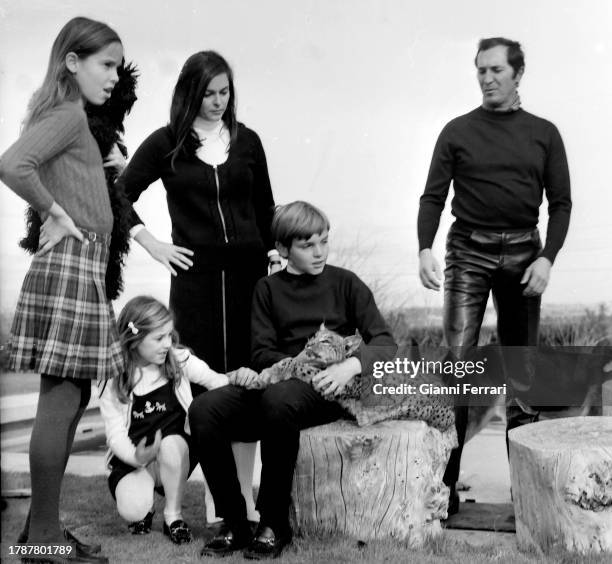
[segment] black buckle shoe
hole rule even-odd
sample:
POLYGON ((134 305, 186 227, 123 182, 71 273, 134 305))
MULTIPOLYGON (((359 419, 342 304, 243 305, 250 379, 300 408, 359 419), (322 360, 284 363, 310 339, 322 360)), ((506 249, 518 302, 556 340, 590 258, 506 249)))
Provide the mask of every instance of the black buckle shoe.
MULTIPOLYGON (((101 551, 101 544, 87 544, 81 541, 70 531, 66 528, 63 528, 63 534, 65 539, 78 547, 79 551, 84 554, 99 554, 101 551)), ((27 531, 23 530, 20 534, 17 540, 17 543, 27 543, 28 536, 27 531)))
POLYGON ((249 526, 245 524, 241 531, 236 533, 224 522, 223 522, 214 537, 204 545, 200 552, 200 556, 219 556, 217 557, 227 556, 243 549, 249 544, 250 536, 250 531, 249 526))
POLYGON ((54 564, 109 564, 109 559, 104 555, 100 553, 94 554, 83 553, 74 542, 70 542, 74 549, 72 553, 68 555, 54 554, 29 555, 21 558, 21 563, 32 564, 36 563, 39 564, 43 563, 54 564))
POLYGON ((87 544, 78 539, 72 532, 66 528, 62 531, 66 540, 76 545, 77 549, 84 554, 99 554, 101 551, 101 545, 96 543, 97 544, 87 544))
POLYGON ((78 544, 70 542, 75 548, 75 560, 78 562, 85 562, 93 564, 108 564, 110 559, 101 553, 91 553, 82 551, 78 544))
POLYGON ((163 534, 169 537, 174 544, 183 544, 192 542, 193 538, 191 530, 187 524, 181 519, 172 522, 169 526, 164 522, 163 529, 163 534))
POLYGON ((152 524, 152 520, 154 515, 154 511, 150 511, 142 520, 134 522, 128 524, 128 528, 133 535, 142 535, 147 534, 151 532, 152 524))
POLYGON ((283 550, 291 541, 291 534, 280 535, 276 535, 274 531, 269 527, 264 525, 260 525, 255 535, 255 537, 243 553, 243 556, 247 559, 257 560, 266 559, 271 559, 279 557, 283 550))

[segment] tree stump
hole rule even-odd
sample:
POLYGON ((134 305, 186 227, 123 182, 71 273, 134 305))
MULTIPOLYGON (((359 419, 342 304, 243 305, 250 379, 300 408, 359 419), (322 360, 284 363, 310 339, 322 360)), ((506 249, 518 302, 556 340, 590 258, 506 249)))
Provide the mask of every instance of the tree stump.
MULTIPOLYGON (((612 380, 607 380, 602 383, 602 411, 603 415, 608 416, 612 416, 612 380)), ((612 370, 612 363, 610 363, 611 367, 612 370)))
POLYGON ((515 513, 517 541, 522 549, 532 547, 545 552, 558 548, 579 553, 612 551, 612 417, 577 417, 545 421, 526 425, 512 430, 509 435, 511 481, 515 513))
POLYGON ((301 432, 299 453, 294 477, 292 500, 297 528, 302 532, 344 533, 362 540, 391 537, 406 541, 410 546, 417 547, 441 533, 440 519, 446 518, 449 490, 441 481, 452 448, 458 444, 454 427, 443 433, 421 421, 388 421, 367 427, 359 427, 351 421, 339 421, 331 424, 310 428, 301 432))

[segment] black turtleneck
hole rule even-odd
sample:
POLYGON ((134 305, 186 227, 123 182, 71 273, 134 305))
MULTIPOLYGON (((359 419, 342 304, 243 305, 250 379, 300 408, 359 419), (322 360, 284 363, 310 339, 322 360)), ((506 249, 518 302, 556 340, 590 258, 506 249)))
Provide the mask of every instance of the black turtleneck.
POLYGON ((360 350, 359 355, 364 373, 371 369, 371 363, 376 360, 388 360, 394 357, 397 347, 389 330, 377 307, 371 291, 353 272, 327 264, 320 275, 294 275, 284 270, 259 280, 254 291, 252 315, 252 365, 255 370, 261 370, 284 358, 296 356, 304 347, 308 338, 314 334, 323 321, 327 328, 344 336, 353 335, 357 329, 368 346, 360 350))
POLYGON ((571 205, 569 172, 563 142, 557 129, 552 123, 520 109, 512 112, 491 112, 480 107, 449 122, 442 131, 436 144, 424 193, 421 198, 418 219, 419 249, 430 248, 438 228, 440 216, 445 204, 451 179, 455 188, 450 210, 459 222, 470 228, 493 231, 528 229, 536 227, 544 190, 548 203, 549 218, 545 245, 541 254, 553 262, 564 241, 568 229, 571 205))

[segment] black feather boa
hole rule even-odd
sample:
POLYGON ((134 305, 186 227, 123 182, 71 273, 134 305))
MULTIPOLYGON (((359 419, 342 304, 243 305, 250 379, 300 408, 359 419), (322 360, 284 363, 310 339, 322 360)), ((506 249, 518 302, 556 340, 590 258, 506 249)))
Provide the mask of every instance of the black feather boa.
MULTIPOLYGON (((118 69, 119 79, 112 92, 110 99, 101 106, 87 104, 85 108, 90 130, 98 144, 102 156, 106 156, 116 142, 125 157, 127 152, 121 140, 121 135, 124 131, 123 120, 132 107, 137 98, 135 93, 138 74, 135 66, 130 63, 118 69)), ((107 298, 113 300, 117 298, 123 289, 122 269, 130 246, 129 232, 132 225, 132 207, 123 190, 120 183, 114 183, 118 175, 114 169, 105 169, 107 183, 112 211, 114 219, 109 252, 109 259, 105 277, 107 298)), ((42 223, 40 216, 33 208, 29 207, 26 212, 26 235, 18 244, 32 255, 38 250, 40 231, 42 223)))

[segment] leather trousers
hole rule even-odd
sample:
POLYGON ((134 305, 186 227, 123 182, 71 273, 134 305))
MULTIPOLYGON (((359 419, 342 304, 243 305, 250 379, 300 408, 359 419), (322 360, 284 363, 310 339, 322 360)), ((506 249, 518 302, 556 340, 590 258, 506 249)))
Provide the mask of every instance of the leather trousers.
MULTIPOLYGON (((505 347, 537 346, 541 297, 523 297, 524 285, 520 283, 526 268, 536 259, 541 248, 540 236, 537 229, 517 232, 493 232, 473 230, 455 222, 448 233, 444 288, 444 313, 443 324, 445 340, 456 358, 464 358, 471 347, 477 346, 488 298, 491 292, 497 315, 497 331, 500 344, 505 347)), ((528 364, 521 359, 521 354, 530 354, 530 348, 516 348, 516 354, 510 354, 506 362, 507 381, 509 398, 529 390, 532 373, 525 369, 528 364)), ((453 450, 444 477, 445 484, 454 487, 459 475, 460 461, 468 419, 468 407, 462 399, 462 404, 455 407, 456 424, 459 446, 453 450)), ((508 420, 507 429, 522 424, 515 419, 520 418, 525 422, 525 414, 517 406, 509 405, 507 412, 508 420)))

